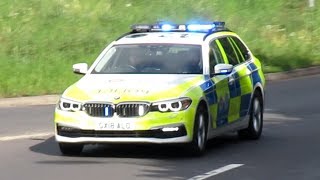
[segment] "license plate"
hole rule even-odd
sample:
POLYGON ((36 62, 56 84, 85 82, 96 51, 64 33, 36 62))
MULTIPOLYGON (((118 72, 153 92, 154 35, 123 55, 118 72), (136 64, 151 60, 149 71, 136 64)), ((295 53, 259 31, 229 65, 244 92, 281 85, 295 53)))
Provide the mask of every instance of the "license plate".
POLYGON ((134 124, 131 122, 126 122, 112 121, 104 122, 106 121, 101 121, 96 123, 96 130, 133 130, 134 128, 134 124))

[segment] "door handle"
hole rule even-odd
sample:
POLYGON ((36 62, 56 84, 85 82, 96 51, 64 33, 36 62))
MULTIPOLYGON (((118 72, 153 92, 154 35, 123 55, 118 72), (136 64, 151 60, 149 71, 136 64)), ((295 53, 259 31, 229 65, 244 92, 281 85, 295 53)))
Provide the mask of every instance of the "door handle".
POLYGON ((235 78, 231 77, 229 77, 229 83, 232 84, 233 84, 233 83, 235 80, 235 78))
POLYGON ((246 72, 246 76, 248 76, 252 74, 251 70, 247 69, 246 72))

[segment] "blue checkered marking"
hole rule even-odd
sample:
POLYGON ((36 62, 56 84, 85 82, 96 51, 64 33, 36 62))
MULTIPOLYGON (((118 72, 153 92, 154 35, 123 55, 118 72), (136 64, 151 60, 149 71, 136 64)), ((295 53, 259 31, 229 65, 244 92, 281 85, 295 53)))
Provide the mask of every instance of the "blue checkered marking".
POLYGON ((249 108, 251 99, 251 93, 247 94, 241 96, 240 113, 240 117, 246 116, 248 113, 249 108))
POLYGON ((216 104, 217 102, 217 95, 215 89, 215 83, 209 78, 211 77, 205 77, 206 81, 202 84, 200 86, 203 91, 204 92, 206 97, 209 104, 210 105, 216 104))
POLYGON ((236 71, 232 76, 234 76, 231 78, 234 78, 234 82, 233 83, 229 83, 229 87, 230 97, 231 98, 237 97, 241 95, 241 91, 240 82, 239 75, 236 71))
MULTIPOLYGON (((251 92, 250 94, 246 94, 241 96, 240 114, 240 117, 247 115, 250 107, 251 97, 251 92)), ((247 67, 251 72, 250 78, 251 78, 252 85, 253 87, 257 84, 255 83, 261 82, 261 80, 260 75, 259 75, 257 66, 253 63, 249 63, 247 67)))
POLYGON ((237 71, 234 75, 235 81, 236 95, 236 96, 240 96, 241 94, 240 80, 238 72, 237 71))
POLYGON ((229 103, 229 100, 231 100, 227 97, 226 96, 223 100, 219 100, 217 117, 217 120, 216 124, 218 128, 219 127, 227 124, 228 122, 229 103))
POLYGON ((249 65, 248 63, 248 67, 247 65, 248 69, 252 72, 251 74, 251 78, 252 84, 254 87, 256 83, 261 82, 261 79, 256 66, 254 63, 250 63, 249 65))
MULTIPOLYGON (((218 103, 218 99, 217 94, 215 88, 215 84, 209 76, 205 76, 205 80, 207 80, 202 84, 200 86, 201 88, 205 94, 206 97, 209 104, 210 105, 216 104, 218 103)), ((221 126, 227 124, 228 122, 227 118, 229 107, 229 99, 224 98, 227 100, 221 101, 220 99, 217 109, 217 119, 216 124, 217 126, 221 126)))

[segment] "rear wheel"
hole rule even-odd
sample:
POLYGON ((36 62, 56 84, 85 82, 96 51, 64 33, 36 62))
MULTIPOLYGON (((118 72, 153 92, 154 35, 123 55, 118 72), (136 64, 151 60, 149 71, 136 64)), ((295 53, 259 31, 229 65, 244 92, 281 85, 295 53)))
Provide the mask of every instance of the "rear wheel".
POLYGON ((251 139, 256 140, 254 139, 259 139, 261 135, 263 126, 263 103, 261 95, 259 93, 255 93, 251 104, 250 114, 250 118, 248 127, 245 129, 237 131, 240 138, 251 139))
POLYGON ((194 129, 193 134, 193 139, 190 145, 191 145, 191 151, 192 155, 196 155, 197 156, 202 155, 205 151, 206 144, 207 138, 207 113, 204 107, 199 107, 196 114, 195 119, 194 129))
POLYGON ((81 153, 84 146, 84 144, 67 143, 59 143, 60 151, 65 155, 79 155, 81 153))

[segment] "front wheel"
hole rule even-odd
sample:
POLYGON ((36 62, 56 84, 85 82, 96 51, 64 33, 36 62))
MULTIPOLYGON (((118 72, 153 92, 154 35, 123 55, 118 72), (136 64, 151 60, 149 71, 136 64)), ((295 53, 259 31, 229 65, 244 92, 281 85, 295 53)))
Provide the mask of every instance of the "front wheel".
POLYGON ((194 155, 198 156, 203 154, 205 150, 207 138, 207 120, 206 122, 207 115, 206 111, 203 107, 199 107, 196 114, 195 119, 194 129, 193 134, 193 139, 190 145, 191 145, 191 151, 192 155, 194 155))
POLYGON ((79 155, 81 153, 84 146, 83 144, 66 143, 65 143, 59 143, 59 147, 61 152, 63 153, 61 154, 68 155, 79 155))
POLYGON ((262 97, 256 93, 254 94, 253 100, 251 104, 250 114, 250 118, 248 128, 237 131, 240 138, 251 139, 255 140, 260 138, 262 132, 263 124, 263 106, 262 97))

